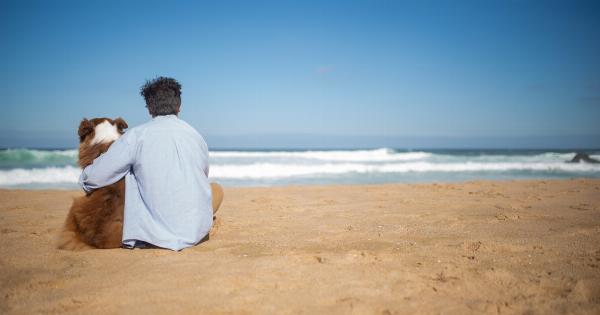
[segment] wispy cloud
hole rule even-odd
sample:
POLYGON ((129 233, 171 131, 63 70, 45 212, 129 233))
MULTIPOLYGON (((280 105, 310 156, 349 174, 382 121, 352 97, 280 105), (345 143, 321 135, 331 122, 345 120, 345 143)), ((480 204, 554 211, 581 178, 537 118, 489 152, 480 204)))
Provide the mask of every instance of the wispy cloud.
POLYGON ((334 71, 334 67, 332 66, 321 66, 316 69, 316 73, 323 75, 326 74, 330 73, 334 71))

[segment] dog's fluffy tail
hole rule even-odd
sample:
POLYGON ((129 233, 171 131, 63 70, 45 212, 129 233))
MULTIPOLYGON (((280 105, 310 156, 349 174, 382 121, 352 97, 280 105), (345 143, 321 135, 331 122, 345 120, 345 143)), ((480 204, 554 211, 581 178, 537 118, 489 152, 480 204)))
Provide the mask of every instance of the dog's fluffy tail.
POLYGON ((77 228, 77 224, 75 223, 75 219, 71 211, 69 213, 65 221, 64 225, 58 235, 56 240, 56 244, 58 249, 71 250, 80 250, 91 249, 92 247, 85 243, 81 238, 79 234, 75 232, 77 228))
POLYGON ((82 241, 76 233, 72 231, 63 230, 58 235, 56 244, 58 249, 77 251, 82 250, 91 249, 93 248, 82 241))

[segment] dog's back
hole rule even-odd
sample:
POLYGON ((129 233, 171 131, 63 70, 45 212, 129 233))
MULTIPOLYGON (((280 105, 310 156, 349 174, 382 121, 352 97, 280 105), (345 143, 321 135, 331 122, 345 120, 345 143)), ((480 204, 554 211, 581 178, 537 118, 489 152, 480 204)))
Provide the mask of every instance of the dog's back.
MULTIPOLYGON (((121 247, 123 220, 125 187, 124 178, 111 185, 97 189, 83 197, 75 198, 72 205, 59 238, 58 248, 76 250, 90 248, 116 248, 121 247)), ((84 119, 81 123, 79 129, 80 144, 79 151, 79 165, 83 168, 92 163, 94 159, 106 151, 110 146, 123 132, 128 126, 122 119, 95 118, 91 120, 84 119)))

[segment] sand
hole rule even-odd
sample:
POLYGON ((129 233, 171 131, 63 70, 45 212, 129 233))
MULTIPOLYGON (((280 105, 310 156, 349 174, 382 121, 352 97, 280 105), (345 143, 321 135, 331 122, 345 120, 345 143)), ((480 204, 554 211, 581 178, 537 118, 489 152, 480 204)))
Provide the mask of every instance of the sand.
POLYGON ((225 188, 226 197, 210 241, 180 252, 156 249, 130 250, 122 249, 73 252, 56 250, 54 241, 73 198, 82 194, 77 191, 36 191, 0 190, 0 314, 64 313, 191 314, 297 314, 470 314, 544 314, 555 313, 600 314, 600 180, 575 180, 478 182, 447 184, 348 186, 301 186, 266 188, 225 188))

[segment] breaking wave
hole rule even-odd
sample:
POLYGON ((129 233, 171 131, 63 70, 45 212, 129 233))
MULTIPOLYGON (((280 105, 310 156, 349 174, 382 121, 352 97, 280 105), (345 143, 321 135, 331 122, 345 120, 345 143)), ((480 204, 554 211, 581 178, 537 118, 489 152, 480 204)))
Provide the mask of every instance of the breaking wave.
POLYGON ((326 161, 353 162, 378 162, 401 161, 417 160, 426 158, 431 156, 431 153, 423 152, 396 152, 392 149, 382 148, 384 149, 341 151, 342 150, 330 151, 268 151, 264 152, 260 151, 221 151, 211 152, 210 156, 217 159, 224 158, 265 159, 302 159, 326 161))
POLYGON ((81 174, 81 169, 71 166, 67 166, 63 167, 49 167, 45 168, 23 169, 1 170, 0 173, 0 186, 16 186, 28 184, 55 184, 65 183, 76 184, 80 174, 81 174))
POLYGON ((74 149, 68 150, 47 150, 25 149, 5 149, 0 151, 0 168, 19 167, 42 166, 56 166, 73 165, 76 163, 78 155, 78 151, 74 149))
MULTIPOLYGON (((576 152, 504 151, 400 151, 384 148, 372 150, 251 151, 210 151, 210 180, 222 181, 227 185, 261 185, 305 183, 359 183, 429 181, 447 181, 465 179, 494 179, 596 177, 600 177, 600 164, 576 163, 564 163, 573 157, 576 152)), ((0 187, 41 187, 45 188, 58 187, 77 188, 77 181, 81 171, 76 165, 77 150, 48 150, 10 149, 0 151, 0 187)), ((599 159, 598 151, 593 151, 591 157, 599 159)))

